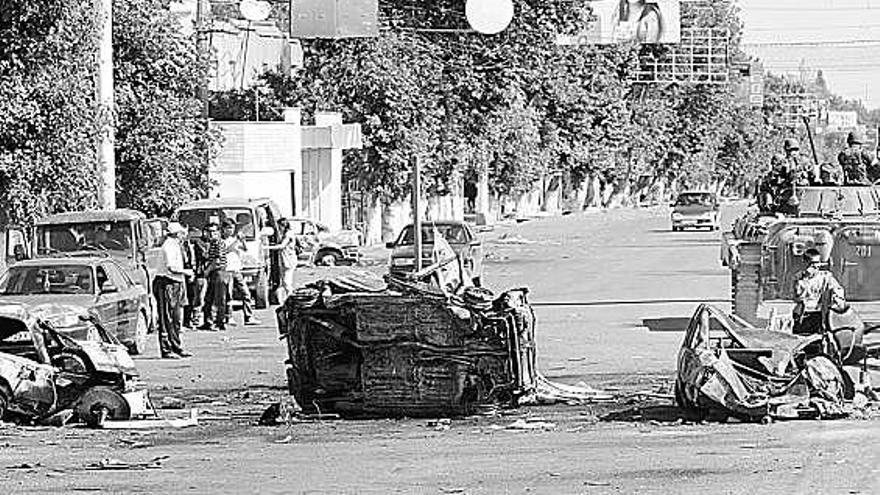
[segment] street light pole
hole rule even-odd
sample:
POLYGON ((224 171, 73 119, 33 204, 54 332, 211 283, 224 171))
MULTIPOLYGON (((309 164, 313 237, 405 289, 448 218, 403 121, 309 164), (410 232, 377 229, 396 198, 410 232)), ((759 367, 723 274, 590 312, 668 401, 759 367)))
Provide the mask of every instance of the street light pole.
POLYGON ((421 206, 421 181, 420 177, 421 173, 421 163, 419 155, 413 158, 413 190, 412 194, 414 249, 415 265, 415 273, 419 272, 423 269, 422 256, 422 243, 421 228, 422 224, 420 212, 421 206))
POLYGON ((100 193, 101 204, 104 209, 116 209, 115 138, 115 124, 113 58, 112 20, 112 0, 95 0, 95 6, 98 12, 99 32, 98 61, 97 100, 103 113, 104 123, 100 138, 97 156, 99 169, 102 176, 102 187, 100 193))

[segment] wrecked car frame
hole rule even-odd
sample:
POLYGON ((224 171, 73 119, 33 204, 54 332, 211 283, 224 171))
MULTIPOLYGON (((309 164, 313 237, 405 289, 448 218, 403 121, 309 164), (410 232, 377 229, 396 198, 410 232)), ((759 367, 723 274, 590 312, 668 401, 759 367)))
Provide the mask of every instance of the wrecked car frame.
POLYGON ((735 316, 729 316, 713 306, 703 304, 698 308, 689 323, 679 355, 675 387, 675 401, 685 411, 704 416, 715 412, 745 419, 791 418, 845 415, 844 401, 852 398, 854 387, 852 381, 837 360, 823 351, 823 335, 801 337, 777 331, 756 328, 735 316))
POLYGON ((91 424, 98 424, 107 419, 128 419, 151 410, 146 389, 139 380, 133 362, 123 346, 111 338, 94 316, 84 315, 84 322, 94 326, 100 341, 76 341, 56 331, 51 324, 18 305, 0 306, 0 418, 14 415, 33 420, 40 420, 60 411, 72 409, 76 418, 91 424))

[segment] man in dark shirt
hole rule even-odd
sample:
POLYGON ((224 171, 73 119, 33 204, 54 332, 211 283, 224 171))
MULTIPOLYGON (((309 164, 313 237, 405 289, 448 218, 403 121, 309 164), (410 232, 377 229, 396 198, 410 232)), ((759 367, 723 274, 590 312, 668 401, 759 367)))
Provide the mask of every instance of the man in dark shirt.
POLYGON ((204 308, 204 318, 201 330, 226 330, 227 310, 228 278, 226 270, 226 254, 220 234, 220 227, 218 222, 211 222, 206 227, 205 231, 207 239, 205 245, 207 251, 205 271, 207 286, 204 308))

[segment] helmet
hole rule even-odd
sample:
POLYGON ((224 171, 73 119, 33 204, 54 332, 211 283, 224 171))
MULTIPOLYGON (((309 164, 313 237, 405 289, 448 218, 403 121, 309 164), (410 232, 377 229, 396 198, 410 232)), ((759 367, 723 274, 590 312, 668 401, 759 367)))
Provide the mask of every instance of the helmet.
POLYGON ((865 138, 862 132, 858 131, 850 131, 847 137, 847 143, 851 145, 852 144, 864 144, 865 138))
POLYGON ((797 140, 792 138, 787 138, 789 139, 785 139, 784 144, 783 146, 786 151, 799 150, 800 148, 799 144, 797 140))

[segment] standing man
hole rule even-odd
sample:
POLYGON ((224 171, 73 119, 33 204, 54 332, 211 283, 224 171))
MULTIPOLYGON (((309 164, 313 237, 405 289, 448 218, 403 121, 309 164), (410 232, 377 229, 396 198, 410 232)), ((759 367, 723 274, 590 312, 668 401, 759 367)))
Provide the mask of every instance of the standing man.
POLYGON ((182 241, 184 256, 184 267, 192 270, 194 275, 187 277, 186 288, 187 304, 184 308, 184 317, 183 324, 185 328, 197 328, 202 324, 203 308, 207 283, 205 276, 206 253, 203 243, 197 236, 193 235, 198 230, 191 226, 189 234, 182 241))
POLYGON ((795 295, 794 299, 795 307, 793 311, 794 325, 793 332, 798 335, 809 335, 821 333, 825 326, 825 320, 830 307, 840 307, 845 305, 844 290, 831 273, 821 269, 823 263, 820 252, 814 248, 810 248, 803 254, 807 266, 796 278, 794 290, 795 295))
POLYGON ((877 166, 877 159, 862 148, 865 143, 864 135, 858 131, 851 131, 847 137, 847 148, 840 152, 838 156, 838 161, 844 172, 844 184, 849 185, 869 185, 880 178, 880 171, 877 166))
POLYGON ((228 283, 229 296, 226 302, 226 314, 227 324, 231 319, 232 313, 231 302, 239 297, 242 302, 244 325, 258 325, 262 323, 253 315, 253 303, 249 289, 242 274, 243 265, 242 256, 247 249, 241 234, 236 232, 237 223, 231 219, 227 219, 223 226, 222 236, 226 257, 226 279, 228 283))
POLYGON ((278 245, 269 247, 270 250, 280 250, 282 270, 281 282, 284 293, 284 297, 279 299, 285 299, 291 295, 295 289, 295 271, 298 265, 298 256, 302 249, 299 238, 287 219, 283 218, 278 221, 279 228, 283 229, 281 242, 278 245))
POLYGON ((186 278, 192 275, 192 270, 184 268, 183 251, 180 241, 181 236, 186 232, 185 228, 177 222, 173 222, 168 225, 168 234, 162 245, 162 264, 154 281, 154 295, 156 299, 159 313, 159 345, 161 358, 175 359, 192 356, 182 349, 180 337, 182 310, 185 297, 184 286, 186 278))
POLYGON ((205 270, 207 285, 204 308, 203 324, 198 329, 211 331, 226 329, 226 307, 228 288, 228 282, 226 268, 227 262, 226 253, 220 233, 220 225, 215 221, 210 221, 205 228, 206 265, 205 270))

